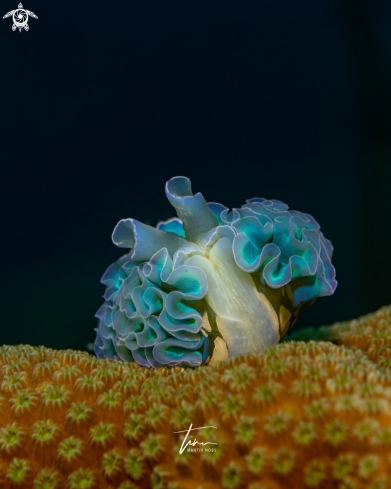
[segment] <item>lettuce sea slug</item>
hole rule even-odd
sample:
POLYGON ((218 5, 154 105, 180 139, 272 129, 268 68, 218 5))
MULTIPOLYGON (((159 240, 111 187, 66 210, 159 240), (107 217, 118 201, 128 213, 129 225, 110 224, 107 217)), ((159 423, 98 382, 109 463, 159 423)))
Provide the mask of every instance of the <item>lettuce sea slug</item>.
POLYGON ((333 247, 320 231, 320 227, 312 216, 296 211, 289 211, 287 205, 277 200, 253 198, 240 208, 230 211, 222 204, 206 202, 201 193, 193 195, 190 180, 185 177, 174 177, 166 183, 166 196, 177 212, 178 217, 160 223, 154 228, 133 219, 122 219, 115 228, 112 237, 114 245, 131 250, 107 269, 101 280, 106 287, 104 297, 105 301, 96 314, 99 320, 94 351, 98 357, 134 361, 145 367, 178 366, 198 366, 204 363, 214 365, 217 361, 249 353, 258 353, 279 342, 294 323, 302 310, 314 302, 316 297, 331 295, 336 290, 335 270, 331 263, 333 247))

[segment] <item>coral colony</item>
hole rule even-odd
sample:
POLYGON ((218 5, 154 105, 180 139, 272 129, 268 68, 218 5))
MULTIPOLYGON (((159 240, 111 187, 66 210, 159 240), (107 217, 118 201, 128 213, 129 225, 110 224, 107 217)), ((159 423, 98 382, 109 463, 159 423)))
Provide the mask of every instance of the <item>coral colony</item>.
POLYGON ((166 183, 166 195, 179 216, 159 224, 155 228, 131 219, 121 220, 114 229, 112 240, 117 246, 132 249, 108 268, 102 278, 102 283, 106 285, 105 302, 97 312, 99 323, 94 351, 98 357, 134 361, 145 367, 214 365, 218 361, 248 353, 258 353, 279 342, 296 320, 300 312, 314 302, 317 297, 332 295, 336 288, 335 270, 331 263, 333 247, 320 231, 320 226, 311 215, 289 210, 287 205, 277 200, 253 198, 240 208, 230 211, 219 203, 206 203, 201 193, 193 195, 189 178, 176 176, 166 183))
MULTIPOLYGON (((144 368, 133 362, 99 359, 84 352, 62 351, 24 345, 0 347, 0 487, 5 489, 22 488, 45 489, 172 489, 298 489, 319 488, 388 489, 391 485, 390 469, 391 443, 391 370, 374 363, 362 352, 327 342, 291 342, 271 347, 261 354, 250 354, 220 362, 215 367, 181 368, 144 368), (198 444, 185 447, 190 426, 207 428, 189 434, 188 439, 198 444)), ((391 308, 361 323, 374 328, 377 322, 383 322, 383 333, 391 330, 391 308)), ((352 322, 349 342, 353 342, 356 321, 352 322)), ((361 335, 356 329, 357 342, 361 335)))

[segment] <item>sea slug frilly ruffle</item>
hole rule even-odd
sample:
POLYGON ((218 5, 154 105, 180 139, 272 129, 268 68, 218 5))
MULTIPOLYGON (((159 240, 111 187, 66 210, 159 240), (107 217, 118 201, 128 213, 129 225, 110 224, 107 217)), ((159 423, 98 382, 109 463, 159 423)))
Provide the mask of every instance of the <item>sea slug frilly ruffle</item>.
POLYGON ((331 295, 336 290, 335 270, 331 263, 333 248, 330 241, 324 237, 319 225, 312 216, 296 211, 290 211, 287 205, 277 200, 253 198, 240 208, 230 211, 219 203, 206 203, 201 193, 192 194, 190 180, 185 177, 174 177, 166 183, 166 196, 177 212, 178 217, 159 223, 155 228, 133 219, 122 219, 115 228, 112 237, 114 245, 131 250, 107 269, 101 280, 106 287, 103 304, 97 312, 99 320, 94 351, 98 357, 122 359, 148 367, 183 365, 197 366, 203 363, 215 364, 219 360, 244 354, 261 352, 280 341, 305 307, 313 303, 316 297, 331 295))

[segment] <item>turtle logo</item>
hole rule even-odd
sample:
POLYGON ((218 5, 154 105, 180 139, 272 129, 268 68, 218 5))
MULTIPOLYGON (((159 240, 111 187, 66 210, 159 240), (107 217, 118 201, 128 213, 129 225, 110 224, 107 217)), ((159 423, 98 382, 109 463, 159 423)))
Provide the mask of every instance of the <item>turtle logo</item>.
POLYGON ((12 30, 15 31, 18 27, 20 32, 23 27, 27 31, 29 30, 28 21, 28 17, 30 16, 37 19, 39 18, 32 12, 28 10, 24 9, 22 3, 19 3, 18 8, 9 12, 3 16, 3 19, 7 18, 11 16, 13 17, 13 21, 12 30))

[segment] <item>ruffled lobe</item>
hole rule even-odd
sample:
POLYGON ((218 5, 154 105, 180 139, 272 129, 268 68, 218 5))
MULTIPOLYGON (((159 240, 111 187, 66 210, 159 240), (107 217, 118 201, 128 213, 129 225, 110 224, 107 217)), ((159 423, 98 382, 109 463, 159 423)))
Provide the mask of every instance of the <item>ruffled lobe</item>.
POLYGON ((268 217, 264 224, 254 216, 236 220, 232 225, 236 232, 238 233, 235 237, 233 244, 233 251, 236 262, 240 268, 250 273, 255 271, 261 266, 261 254, 264 247, 270 240, 273 234, 273 224, 268 217))
MULTIPOLYGON (((291 211, 287 205, 280 201, 256 198, 248 200, 241 209, 234 209, 230 212, 225 208, 220 211, 219 222, 234 229, 236 233, 233 243, 232 249, 235 261, 240 268, 248 273, 255 274, 254 278, 259 281, 263 291, 267 293, 268 288, 276 290, 289 286, 289 295, 291 299, 285 301, 284 307, 290 307, 293 318, 305 303, 311 303, 317 297, 331 294, 336 290, 335 270, 331 262, 333 248, 330 241, 326 239, 320 231, 320 226, 312 216, 298 211, 291 211)), ((215 206, 215 212, 221 209, 215 206)))
POLYGON ((133 248, 131 259, 137 261, 147 261, 158 251, 164 247, 166 248, 172 257, 175 251, 186 244, 186 240, 178 235, 171 232, 165 232, 144 224, 134 219, 124 219, 117 224, 112 235, 113 243, 119 247, 126 248, 133 248))
POLYGON ((241 217, 239 210, 235 209, 233 209, 230 213, 228 209, 227 209, 222 212, 220 216, 221 222, 223 225, 227 225, 230 226, 234 222, 241 217))
POLYGON ((263 215, 269 217, 273 221, 277 218, 285 217, 289 219, 291 215, 287 210, 288 206, 278 201, 269 200, 265 200, 262 202, 255 202, 246 204, 241 207, 245 209, 247 208, 255 214, 258 215, 263 215))
POLYGON ((99 329, 95 329, 96 333, 96 340, 94 346, 94 351, 95 355, 99 358, 118 359, 119 358, 114 347, 114 345, 111 339, 107 339, 103 337, 100 333, 99 329))
POLYGON ((225 238, 229 240, 230 243, 233 243, 235 236, 235 232, 233 228, 227 225, 221 225, 199 236, 198 242, 204 254, 208 255, 216 243, 220 240, 225 238))
MULTIPOLYGON (((277 218, 274 223, 274 228, 273 243, 281 250, 280 262, 282 266, 287 265, 290 259, 296 256, 303 258, 303 261, 308 265, 309 274, 315 273, 318 259, 318 254, 314 246, 309 242, 300 240, 295 238, 296 226, 284 218, 277 218)), ((296 275, 301 277, 301 274, 296 275)))
POLYGON ((144 275, 152 282, 157 286, 161 287, 163 282, 166 282, 173 269, 173 261, 170 256, 166 248, 163 248, 153 255, 151 259, 148 263, 143 264, 142 270, 144 275))
POLYGON ((191 183, 189 179, 185 177, 176 177, 169 180, 166 185, 166 196, 175 209, 179 218, 183 222, 183 226, 187 240, 193 242, 197 242, 197 237, 202 234, 218 225, 218 220, 207 204, 201 193, 193 194, 191 188, 191 183))
POLYGON ((288 210, 289 206, 281 201, 280 201, 276 199, 268 199, 256 197, 256 198, 247 199, 245 204, 261 203, 265 203, 265 205, 273 205, 274 210, 281 211, 288 210))
POLYGON ((331 263, 331 257, 333 249, 330 241, 323 239, 321 235, 321 242, 320 255, 324 268, 324 275, 326 280, 330 287, 331 292, 322 295, 331 295, 335 290, 337 286, 337 282, 335 278, 336 276, 336 272, 334 267, 331 263))
MULTIPOLYGON (((108 298, 95 315, 99 318, 95 347, 97 356, 110 355, 110 358, 119 358, 125 361, 135 361, 141 365, 157 367, 164 365, 186 364, 194 366, 201 364, 208 350, 204 337, 201 333, 202 318, 199 312, 191 306, 192 302, 198 303, 204 298, 207 290, 207 280, 205 274, 198 268, 185 265, 179 265, 173 269, 173 260, 165 247, 151 257, 150 261, 131 267, 128 261, 120 260, 108 268, 102 279, 107 284, 108 298)), ((197 245, 186 242, 186 246, 174 254, 176 263, 184 261, 194 253, 201 253, 200 249, 197 245)))
POLYGON ((202 364, 206 357, 208 349, 206 346, 207 340, 202 334, 199 338, 191 342, 186 342, 176 339, 168 339, 159 343, 159 344, 154 347, 153 354, 155 359, 162 364, 173 366, 180 364, 186 364, 194 367, 202 364))
POLYGON ((156 225, 156 229, 161 230, 166 232, 170 232, 176 234, 181 237, 186 238, 185 232, 184 230, 182 221, 178 218, 176 217, 170 219, 166 221, 161 221, 156 225))
POLYGON ((212 212, 216 218, 218 222, 218 226, 222 224, 221 217, 221 213, 226 210, 228 211, 228 208, 223 205, 219 203, 213 202, 209 202, 207 205, 212 212))
POLYGON ((177 268, 182 265, 184 265, 186 261, 189 257, 194 255, 197 254, 201 254, 203 253, 200 247, 197 245, 193 243, 188 243, 182 248, 181 248, 175 252, 173 259, 173 268, 177 268))
POLYGON ((185 338, 181 333, 178 337, 178 332, 185 332, 185 337, 188 337, 187 332, 194 334, 199 332, 202 324, 202 320, 201 316, 189 303, 201 300, 205 297, 207 290, 207 279, 205 273, 197 267, 183 265, 173 271, 167 281, 167 283, 177 290, 170 292, 167 297, 164 310, 160 314, 159 319, 162 326, 166 331, 177 337, 185 338))

